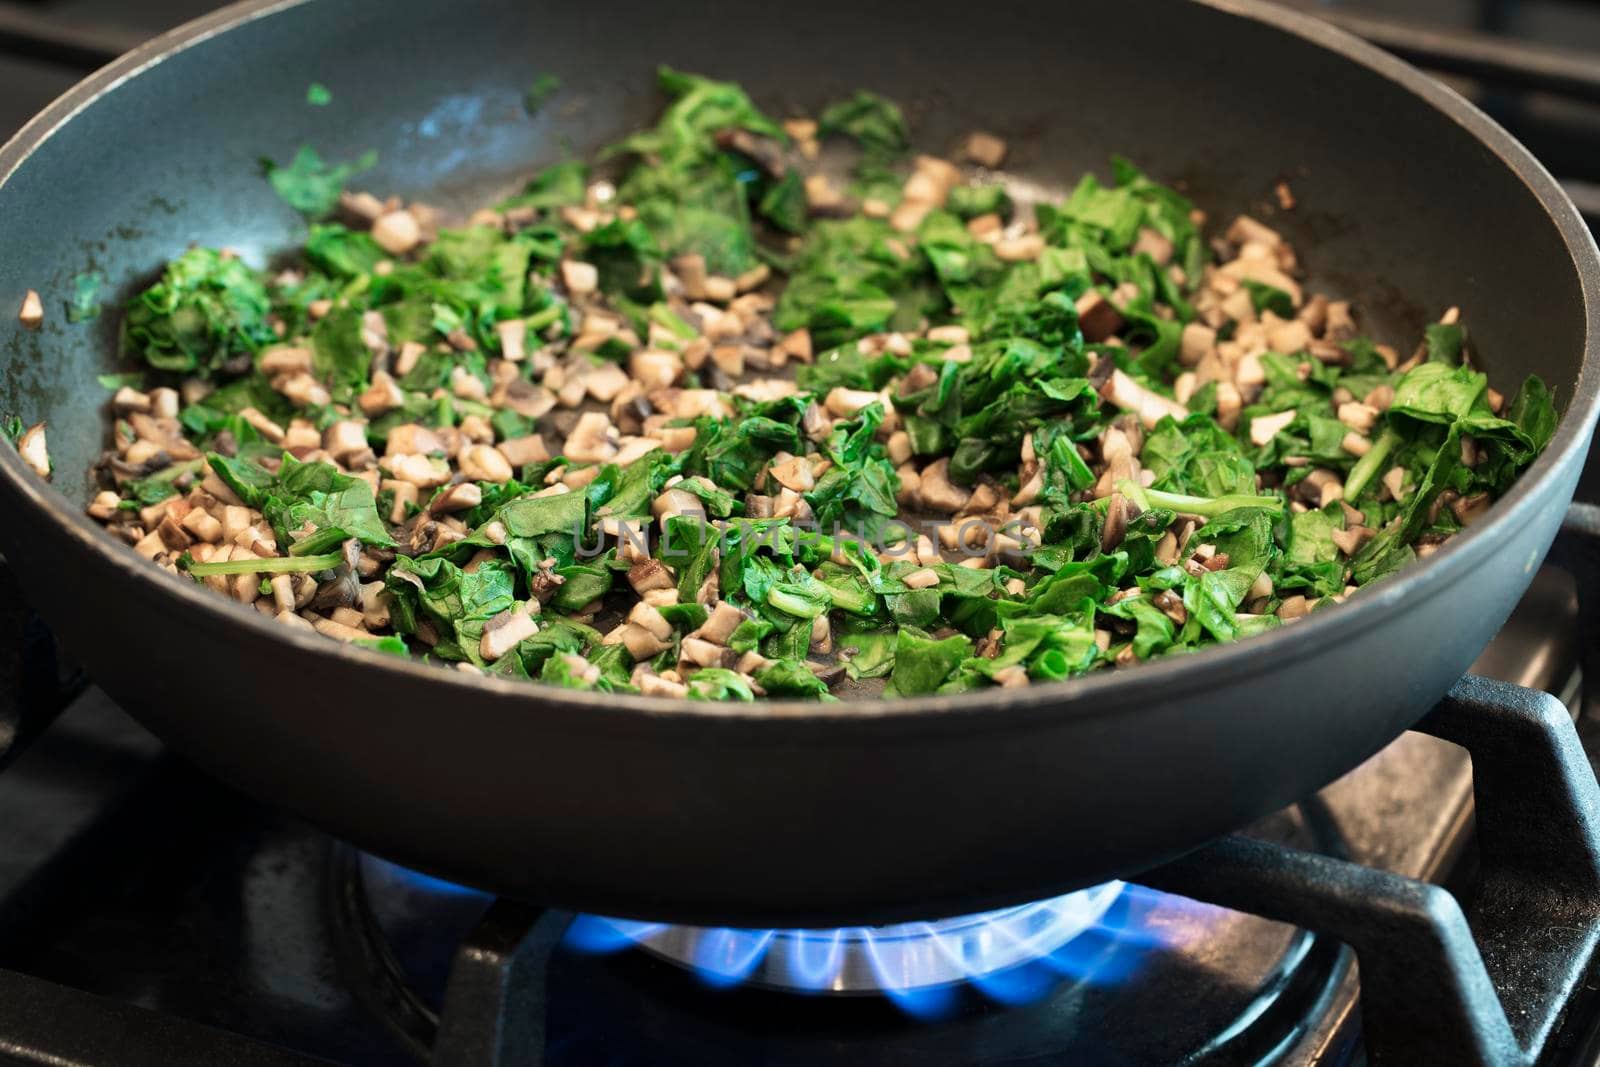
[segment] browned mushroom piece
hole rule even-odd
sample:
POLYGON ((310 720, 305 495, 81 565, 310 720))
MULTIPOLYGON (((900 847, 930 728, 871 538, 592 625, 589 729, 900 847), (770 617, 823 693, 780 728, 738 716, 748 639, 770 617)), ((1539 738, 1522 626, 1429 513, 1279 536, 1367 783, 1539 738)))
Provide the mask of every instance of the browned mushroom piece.
POLYGON ((947 457, 936 460, 920 471, 919 498, 923 506, 929 510, 950 514, 961 511, 971 499, 971 491, 951 482, 948 476, 949 460, 947 457))
POLYGON ((1103 295, 1092 288, 1077 299, 1076 304, 1080 328, 1085 339, 1091 343, 1099 343, 1113 336, 1122 329, 1124 322, 1121 312, 1103 295))
POLYGON ((1110 497, 1101 533, 1101 551, 1111 552, 1119 547, 1126 535, 1128 524, 1131 517, 1131 511, 1127 500, 1120 492, 1114 492, 1110 497))

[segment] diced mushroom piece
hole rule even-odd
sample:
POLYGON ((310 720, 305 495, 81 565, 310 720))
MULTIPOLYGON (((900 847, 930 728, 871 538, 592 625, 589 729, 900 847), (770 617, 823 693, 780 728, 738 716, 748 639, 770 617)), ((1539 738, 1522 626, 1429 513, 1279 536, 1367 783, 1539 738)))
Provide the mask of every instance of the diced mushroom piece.
POLYGON ((429 456, 412 454, 385 456, 380 463, 396 480, 409 483, 421 489, 435 488, 450 482, 451 474, 448 464, 429 456))
POLYGON ((285 430, 254 407, 246 407, 239 412, 240 417, 270 443, 281 443, 285 436, 285 430))
POLYGON ((1159 266, 1163 267, 1170 263, 1174 253, 1174 246, 1171 240, 1152 228, 1144 227, 1139 230, 1137 238, 1131 250, 1135 254, 1145 253, 1159 266))
MULTIPOLYGON (((1299 284, 1280 269, 1277 260, 1269 254, 1262 256, 1242 255, 1218 268, 1218 275, 1238 281, 1254 281, 1282 291, 1287 294, 1293 307, 1299 308, 1303 302, 1303 293, 1299 284)), ((1242 321, 1251 320, 1255 317, 1251 294, 1242 287, 1225 299, 1224 308, 1236 319, 1242 321)))
POLYGON ((891 227, 900 232, 909 234, 917 229, 932 211, 936 205, 929 201, 906 198, 892 210, 889 219, 891 227))
POLYGON ((127 386, 122 386, 117 390, 112 399, 112 407, 117 414, 124 415, 132 413, 146 413, 153 410, 153 402, 151 396, 127 386))
POLYGON ((661 614, 656 608, 647 603, 642 602, 634 605, 628 616, 628 621, 644 629, 662 641, 669 641, 673 633, 672 625, 661 614))
POLYGON ((939 575, 930 568, 923 568, 907 574, 901 579, 902 583, 912 590, 928 588, 938 585, 940 580, 939 575))
POLYGON ((393 493, 393 503, 389 517, 390 523, 396 525, 404 521, 409 515, 409 508, 418 504, 420 497, 419 487, 409 482, 394 480, 382 480, 379 489, 393 493))
POLYGON ((1387 471, 1381 479, 1382 483, 1392 499, 1396 501, 1404 500, 1404 490, 1407 473, 1405 468, 1400 466, 1394 466, 1387 471))
POLYGON ((652 514, 662 521, 663 527, 667 518, 687 515, 692 516, 704 516, 704 507, 700 498, 684 490, 669 487, 657 496, 651 504, 652 514))
POLYGON ((1119 492, 1113 492, 1109 500, 1105 517, 1101 532, 1101 546, 1103 551, 1108 552, 1114 551, 1123 541, 1132 512, 1129 501, 1119 492))
POLYGON ((495 326, 502 357, 508 361, 518 362, 526 358, 526 323, 522 318, 499 321, 495 326))
POLYGON ((737 284, 734 279, 718 275, 708 275, 704 282, 704 292, 706 300, 720 303, 727 303, 733 300, 738 292, 737 284))
POLYGON ((393 361, 393 374, 402 378, 411 372, 428 349, 420 342, 408 341, 402 344, 393 361))
POLYGON ((593 264, 572 260, 563 260, 560 266, 563 282, 573 296, 585 296, 594 293, 598 286, 598 270, 593 264))
POLYGON ((493 662, 510 651, 523 641, 537 633, 538 625, 526 612, 525 608, 520 605, 497 614, 485 623, 480 640, 480 653, 484 659, 493 662))
POLYGON ((463 482, 447 489, 437 495, 429 504, 429 511, 438 514, 443 514, 470 510, 482 503, 482 491, 474 482, 463 482))
POLYGON ((374 221, 371 231, 372 239, 390 255, 401 256, 413 250, 422 241, 422 229, 416 217, 409 210, 401 209, 383 214, 374 221))
POLYGON ((602 403, 609 403, 630 384, 628 375, 618 364, 608 362, 589 371, 583 378, 584 385, 590 397, 602 403))
POLYGON ((1316 506, 1321 508, 1343 499, 1343 483, 1338 474, 1328 468, 1315 468, 1295 486, 1296 492, 1315 494, 1313 499, 1316 506))
POLYGON ((575 463, 604 463, 616 454, 615 432, 608 417, 599 412, 589 412, 582 414, 562 448, 562 455, 575 463))
POLYGON ((725 650, 716 644, 699 638, 685 637, 680 643, 680 653, 684 660, 702 667, 716 667, 721 666, 725 650))
POLYGON ((951 189, 962 181, 962 175, 958 168, 946 160, 922 154, 915 159, 912 172, 903 186, 902 192, 904 200, 933 207, 944 205, 951 189))
MULTIPOLYGON (((669 647, 669 640, 658 636, 641 625, 630 623, 622 627, 621 642, 636 662, 651 658, 669 647)), ((644 608, 648 605, 638 605, 644 608)))
POLYGON ((1323 336, 1330 341, 1339 342, 1350 340, 1357 336, 1357 329, 1353 316, 1350 301, 1333 301, 1328 304, 1323 336))
POLYGON ((1215 394, 1217 403, 1216 418, 1221 426, 1231 431, 1236 427, 1242 408, 1242 397, 1238 388, 1233 382, 1218 382, 1215 394))
POLYGON ((811 213, 817 215, 830 215, 843 213, 849 206, 848 199, 825 174, 813 174, 805 178, 803 185, 807 205, 811 213))
MULTIPOLYGON (((651 672, 645 672, 639 676, 637 682, 642 695, 667 697, 684 698, 688 696, 688 687, 683 682, 672 680, 651 672)), ((635 658, 646 658, 654 653, 646 653, 635 658)), ((624 643, 628 644, 625 637, 624 643)))
POLYGON ((629 360, 629 374, 647 392, 671 386, 683 372, 684 364, 682 357, 675 353, 661 350, 645 349, 631 354, 629 360))
POLYGON ((1378 410, 1362 402, 1353 401, 1338 405, 1337 414, 1339 420, 1356 432, 1362 434, 1369 434, 1377 421, 1378 410))
POLYGON ((364 625, 371 629, 390 625, 390 595, 381 581, 363 582, 359 587, 359 601, 364 625))
POLYGON ((705 623, 688 636, 702 639, 717 645, 725 646, 738 626, 745 621, 744 616, 736 607, 725 601, 718 601, 712 609, 705 623))
POLYGON ((23 327, 35 331, 41 327, 44 317, 43 304, 40 296, 37 291, 30 289, 25 294, 19 313, 19 321, 23 327))
POLYGON ((329 404, 331 397, 327 389, 309 373, 297 373, 278 379, 273 383, 276 391, 298 406, 305 407, 314 407, 329 404))
POLYGON ((673 589, 676 583, 672 575, 662 562, 652 559, 645 559, 635 564, 627 573, 627 578, 631 587, 641 596, 653 590, 673 589))
POLYGON ((799 362, 808 364, 812 362, 813 356, 813 348, 811 335, 809 329, 801 328, 790 333, 783 338, 780 347, 799 362))
POLYGON ((214 544, 222 541, 222 526, 220 521, 201 508, 194 508, 182 519, 180 525, 197 540, 214 544))
POLYGON ((815 488, 815 480, 811 463, 806 457, 790 456, 779 462, 775 462, 769 467, 768 474, 781 485, 796 492, 807 492, 815 488))
POLYGON ((502 456, 512 468, 519 468, 529 464, 542 462, 550 458, 543 437, 537 434, 532 434, 521 437, 511 438, 501 442, 496 447, 502 456))
POLYGON ((626 436, 619 440, 617 452, 611 461, 625 468, 651 452, 661 448, 661 442, 652 438, 637 436, 626 436))
POLYGON ((1352 430, 1346 433, 1341 441, 1341 448, 1352 455, 1359 457, 1367 454, 1372 446, 1371 440, 1367 437, 1352 430))
POLYGON ((1264 446, 1271 442, 1275 436, 1293 422, 1297 414, 1295 409, 1288 410, 1270 415, 1257 416, 1251 419, 1249 432, 1252 443, 1258 446, 1264 446))
POLYGON ((1002 688, 1016 688, 1027 687, 1030 683, 1029 677, 1025 667, 1019 664, 1014 664, 996 671, 991 676, 993 681, 1002 688))
POLYGON ((1288 621, 1300 618, 1310 614, 1312 606, 1312 602, 1302 595, 1293 595, 1282 600, 1276 614, 1281 620, 1288 621))
POLYGON ((996 257, 1006 262, 1022 262, 1036 260, 1042 255, 1045 245, 1043 237, 1036 234, 1026 234, 1013 238, 1007 238, 997 241, 993 246, 996 257))
POLYGON ((375 418, 404 405, 404 394, 393 378, 386 372, 379 370, 373 374, 369 387, 358 397, 357 404, 368 417, 375 418))
POLYGON ((1341 551, 1348 556, 1354 556, 1365 542, 1375 536, 1376 531, 1364 526, 1357 525, 1341 530, 1336 530, 1329 534, 1330 538, 1341 551))
POLYGON ((1146 428, 1154 428, 1162 418, 1170 416, 1180 421, 1187 417, 1188 411, 1184 406, 1145 387, 1117 368, 1101 389, 1101 395, 1117 407, 1134 412, 1146 428))
POLYGON ((948 476, 949 457, 935 460, 920 472, 920 484, 917 491, 922 505, 929 510, 953 514, 966 507, 972 495, 969 490, 951 483, 948 476))
POLYGON ((340 420, 331 424, 321 436, 321 447, 338 462, 344 463, 351 458, 369 450, 364 424, 353 420, 340 420))
POLYGON ((17 439, 16 447, 24 463, 40 477, 48 478, 52 470, 47 445, 45 423, 38 423, 27 430, 17 439))
POLYGON ((1006 141, 995 135, 984 131, 975 131, 968 136, 962 147, 962 154, 967 160, 980 166, 992 169, 1001 166, 1006 156, 1008 147, 1006 141))
POLYGON ((116 492, 109 491, 98 492, 86 511, 90 516, 101 521, 106 521, 116 516, 120 510, 121 499, 116 492))
POLYGON ((1281 236, 1274 230, 1250 216, 1241 214, 1230 225, 1225 234, 1227 240, 1236 244, 1259 243, 1273 248, 1283 243, 1281 236))
POLYGON ((827 395, 824 403, 829 413, 841 418, 851 418, 867 407, 882 400, 881 396, 876 392, 835 387, 827 395))
POLYGON ((1185 325, 1181 334, 1179 360, 1185 366, 1192 367, 1198 365, 1203 358, 1215 350, 1217 337, 1217 331, 1197 321, 1185 325))
POLYGON ((458 365, 451 369, 449 380, 452 394, 461 399, 483 402, 487 400, 487 388, 481 379, 465 367, 458 365))
POLYGON ((1080 328, 1086 340, 1092 343, 1104 341, 1122 329, 1124 321, 1120 311, 1098 291, 1091 289, 1079 297, 1075 304, 1079 319, 1080 328))
POLYGON ((1457 520, 1464 525, 1469 525, 1482 517, 1489 509, 1493 501, 1487 493, 1480 493, 1472 496, 1459 498, 1451 502, 1450 507, 1457 520))
POLYGON ((495 436, 494 428, 488 420, 477 414, 463 416, 458 429, 465 442, 480 444, 492 444, 495 436))
POLYGON ((392 428, 385 439, 385 451, 388 456, 407 454, 423 455, 448 452, 447 443, 440 433, 430 428, 414 423, 407 423, 392 428))
POLYGON ((1310 328, 1304 321, 1296 320, 1274 323, 1268 330, 1268 343, 1271 350, 1279 353, 1290 354, 1305 351, 1311 345, 1313 340, 1310 328))
POLYGON ((368 191, 352 192, 346 191, 340 194, 338 204, 340 211, 349 221, 368 226, 385 212, 384 202, 368 191))
POLYGON ((280 345, 267 348, 261 354, 257 368, 268 377, 306 373, 311 373, 313 366, 313 353, 310 348, 295 346, 280 345))

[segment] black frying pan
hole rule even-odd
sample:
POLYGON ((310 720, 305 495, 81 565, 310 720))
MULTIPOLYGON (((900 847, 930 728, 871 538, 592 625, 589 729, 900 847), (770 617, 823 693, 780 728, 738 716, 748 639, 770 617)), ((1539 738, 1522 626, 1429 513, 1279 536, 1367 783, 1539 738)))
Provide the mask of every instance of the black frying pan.
POLYGON ((555 3, 293 0, 239 5, 154 42, 76 87, 0 151, 0 307, 15 309, 29 286, 45 292, 53 317, 39 334, 0 320, 0 410, 47 422, 58 474, 48 487, 0 448, 0 543, 38 607, 110 693, 181 751, 241 788, 296 810, 364 847, 444 876, 546 903, 653 918, 722 923, 820 925, 968 912, 1134 873, 1307 794, 1374 752, 1415 721, 1474 659, 1528 584, 1568 504, 1596 417, 1600 260, 1575 211, 1542 167, 1487 118, 1428 78, 1326 26, 1255 2, 985 5, 948 2, 682 5, 620 0, 555 3), (301 224, 258 177, 257 156, 285 159, 304 141, 337 158, 380 150, 370 187, 465 208, 560 154, 563 137, 584 153, 653 115, 652 69, 661 61, 741 82, 775 112, 867 86, 906 103, 921 142, 940 150, 977 125, 1009 136, 1017 174, 1058 186, 1120 151, 1163 180, 1182 180, 1216 220, 1257 204, 1278 177, 1289 176, 1302 207, 1274 221, 1296 242, 1318 285, 1360 301, 1372 330, 1403 344, 1446 305, 1461 304, 1495 385, 1507 393, 1531 370, 1554 384, 1565 415, 1548 452, 1486 519, 1430 559, 1339 609, 1238 645, 1056 685, 850 706, 681 704, 475 679, 302 636, 203 590, 161 575, 82 516, 88 466, 103 444, 105 395, 92 378, 114 365, 114 314, 89 327, 65 325, 58 308, 73 275, 93 265, 125 296, 188 243, 227 244, 258 257, 296 244, 301 224), (569 87, 536 121, 521 111, 521 89, 548 70, 569 87), (311 80, 333 88, 333 107, 305 106, 311 80))

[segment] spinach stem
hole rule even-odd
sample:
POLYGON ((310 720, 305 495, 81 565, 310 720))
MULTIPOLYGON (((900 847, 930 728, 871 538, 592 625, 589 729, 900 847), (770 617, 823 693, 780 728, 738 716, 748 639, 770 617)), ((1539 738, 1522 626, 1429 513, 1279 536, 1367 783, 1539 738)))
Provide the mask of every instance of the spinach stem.
MULTIPOLYGON (((1236 494, 1212 498, 1200 497, 1144 488, 1128 481, 1121 481, 1116 485, 1119 491, 1143 509, 1162 508, 1185 514, 1195 515, 1209 519, 1236 508, 1260 508, 1277 513, 1283 512, 1284 502, 1280 497, 1236 494)), ((1104 509, 1110 503, 1108 497, 1096 501, 1094 506, 1104 509)))
POLYGON ((1366 454, 1359 459, 1353 466, 1345 481, 1343 493, 1344 499, 1354 502, 1371 481, 1394 448, 1399 442, 1400 438, 1392 429, 1386 428, 1366 454))
POLYGON ((323 555, 295 557, 291 556, 212 562, 192 562, 187 565, 187 572, 194 577, 252 573, 307 573, 333 569, 343 562, 343 554, 335 552, 323 555))

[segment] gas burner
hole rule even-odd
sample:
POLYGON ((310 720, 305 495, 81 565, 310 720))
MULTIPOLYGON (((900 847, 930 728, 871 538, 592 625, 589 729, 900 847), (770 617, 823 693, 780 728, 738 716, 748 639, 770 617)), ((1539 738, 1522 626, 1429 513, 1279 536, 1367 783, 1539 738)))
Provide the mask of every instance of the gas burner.
POLYGON ((880 994, 899 1000, 914 999, 925 990, 969 981, 982 986, 993 976, 1029 964, 1051 961, 1076 939, 1099 923, 1125 887, 1118 881, 1044 901, 959 918, 876 927, 766 930, 695 927, 583 916, 569 929, 568 943, 582 950, 606 952, 634 945, 687 968, 712 986, 728 986, 746 982, 772 989, 805 993, 880 994))
MULTIPOLYGON (((823 931, 695 928, 579 914, 535 967, 546 1004, 547 1067, 596 1062, 710 1063, 759 1061, 775 1067, 955 1061, 976 1064, 1026 1062, 1266 1062, 1324 1018, 1332 991, 1349 977, 1349 953, 1337 944, 1302 930, 1135 885, 1113 883, 1039 902, 956 919, 823 931), (1191 995, 1197 975, 1226 975, 1201 999, 1191 995)), ((331 866, 341 970, 363 1001, 424 1061, 440 1037, 452 956, 495 916, 488 897, 338 845, 331 866)), ((1256 831, 1283 844, 1338 854, 1341 841, 1315 803, 1280 814, 1256 831)))

